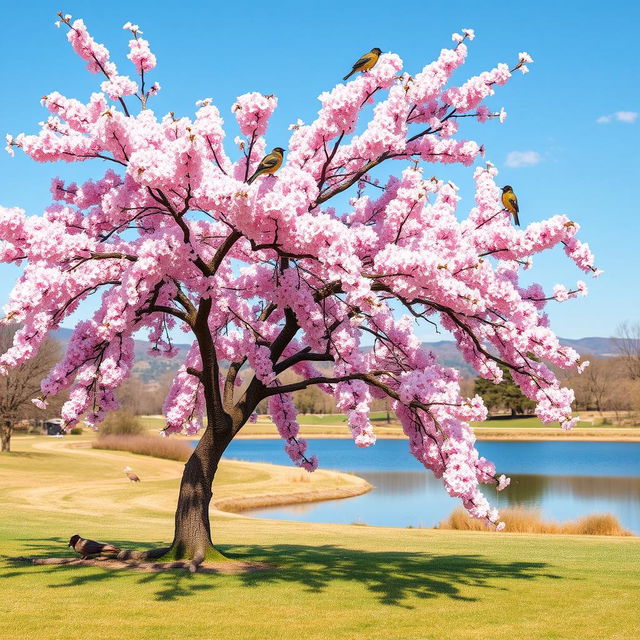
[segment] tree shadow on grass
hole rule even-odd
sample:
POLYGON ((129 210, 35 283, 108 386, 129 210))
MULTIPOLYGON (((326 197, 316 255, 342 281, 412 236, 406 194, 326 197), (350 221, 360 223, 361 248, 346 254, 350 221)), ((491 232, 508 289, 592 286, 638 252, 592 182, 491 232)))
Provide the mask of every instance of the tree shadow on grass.
MULTIPOLYGON (((73 587, 94 586, 124 578, 134 576, 138 584, 154 584, 157 588, 154 595, 157 601, 171 601, 194 594, 200 591, 212 589, 218 586, 215 581, 218 576, 192 574, 184 570, 170 570, 154 573, 141 573, 130 570, 96 566, 91 567, 68 565, 32 565, 20 559, 0 555, 0 580, 7 585, 9 579, 38 573, 50 575, 52 580, 47 587, 51 589, 57 589, 73 587)), ((79 557, 67 547, 68 539, 51 537, 26 541, 22 544, 24 556, 31 558, 62 558, 79 557)), ((142 551, 166 546, 166 541, 144 544, 127 540, 109 539, 110 543, 124 549, 134 549, 142 551)))
MULTIPOLYGON (((322 592, 341 584, 364 587, 383 605, 413 608, 407 601, 413 598, 432 599, 445 597, 461 601, 477 601, 478 588, 507 591, 506 581, 557 579, 561 577, 550 572, 550 566, 544 563, 524 562, 501 562, 478 555, 465 555, 406 552, 373 552, 330 545, 314 546, 281 544, 244 546, 224 545, 219 548, 230 560, 269 563, 277 568, 231 575, 191 574, 183 570, 170 570, 153 573, 134 573, 130 570, 62 565, 45 565, 33 566, 5 559, 4 567, 0 566, 0 578, 8 579, 36 572, 45 572, 56 578, 48 588, 61 588, 100 584, 134 576, 138 584, 156 586, 155 599, 159 601, 171 601, 190 596, 202 591, 241 585, 249 589, 267 585, 283 584, 290 585, 297 584, 308 592, 322 592)), ((52 543, 64 545, 64 540, 51 538, 33 542, 26 546, 51 558, 52 543)), ((115 540, 111 542, 123 548, 140 548, 141 544, 115 540)), ((68 556, 63 547, 59 556, 68 556)))
POLYGON ((23 459, 28 459, 45 458, 48 454, 43 452, 29 451, 12 451, 8 452, 3 452, 0 457, 0 461, 5 460, 9 461, 9 460, 18 458, 23 459))
POLYGON ((221 549, 229 557, 236 558, 249 556, 258 561, 267 561, 278 565, 279 570, 242 574, 238 577, 246 587, 254 587, 276 583, 298 583, 310 592, 322 592, 337 582, 361 584, 374 594, 382 605, 407 606, 404 601, 410 598, 426 599, 444 597, 464 601, 474 601, 479 598, 466 595, 469 586, 507 591, 500 581, 508 580, 559 579, 558 575, 549 572, 550 567, 544 563, 522 562, 500 562, 478 555, 439 554, 423 552, 375 552, 351 549, 332 545, 313 546, 291 545, 274 545, 270 546, 228 546, 221 549))

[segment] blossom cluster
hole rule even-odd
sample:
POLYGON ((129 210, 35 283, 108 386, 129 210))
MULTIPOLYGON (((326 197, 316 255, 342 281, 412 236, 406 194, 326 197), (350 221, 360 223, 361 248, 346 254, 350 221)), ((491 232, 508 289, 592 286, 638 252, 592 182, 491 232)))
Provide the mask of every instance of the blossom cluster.
POLYGON ((281 436, 286 441, 285 450, 294 463, 310 472, 315 470, 318 465, 318 460, 316 456, 312 456, 308 457, 305 455, 308 445, 306 440, 298 437, 299 429, 299 425, 296 419, 297 413, 290 394, 283 393, 271 397, 269 401, 269 412, 281 436))

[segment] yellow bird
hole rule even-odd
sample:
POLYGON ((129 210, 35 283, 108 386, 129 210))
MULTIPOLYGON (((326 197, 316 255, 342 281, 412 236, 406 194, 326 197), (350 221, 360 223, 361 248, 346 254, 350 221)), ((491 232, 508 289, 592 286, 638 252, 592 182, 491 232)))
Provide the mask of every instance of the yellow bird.
POLYGON ((378 60, 382 52, 378 47, 374 48, 368 53, 364 55, 353 65, 352 69, 343 79, 344 82, 352 75, 358 71, 362 72, 367 71, 374 67, 378 60))
POLYGON ((519 217, 519 207, 517 198, 510 185, 505 185, 502 190, 502 202, 505 209, 513 215, 514 223, 518 226, 520 226, 519 217))
POLYGON ((254 173, 246 182, 250 185, 258 176, 266 174, 272 174, 276 172, 282 164, 285 150, 280 147, 275 147, 270 153, 263 157, 254 173))

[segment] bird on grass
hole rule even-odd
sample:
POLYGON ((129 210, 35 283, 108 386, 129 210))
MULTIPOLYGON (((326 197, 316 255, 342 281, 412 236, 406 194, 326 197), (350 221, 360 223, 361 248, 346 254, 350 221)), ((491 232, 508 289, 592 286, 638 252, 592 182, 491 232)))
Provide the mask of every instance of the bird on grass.
POLYGON ((124 467, 124 471, 128 478, 131 482, 139 482, 141 481, 138 475, 134 473, 133 472, 132 468, 128 466, 124 467))
POLYGON ((352 75, 357 72, 362 72, 367 71, 374 67, 377 62, 382 52, 382 50, 376 47, 364 55, 353 65, 352 69, 343 79, 344 82, 352 75))
POLYGON ((83 538, 76 534, 70 538, 68 546, 72 548, 85 559, 91 556, 106 554, 114 555, 119 553, 120 549, 110 544, 102 543, 92 540, 83 538))
POLYGON ((517 198, 510 185, 505 185, 502 190, 502 202, 505 209, 513 215, 514 223, 518 226, 520 226, 519 217, 519 207, 517 198))
POLYGON ((278 170, 282 164, 285 150, 280 147, 276 147, 268 154, 263 157, 254 173, 246 182, 250 185, 259 175, 272 174, 278 170))

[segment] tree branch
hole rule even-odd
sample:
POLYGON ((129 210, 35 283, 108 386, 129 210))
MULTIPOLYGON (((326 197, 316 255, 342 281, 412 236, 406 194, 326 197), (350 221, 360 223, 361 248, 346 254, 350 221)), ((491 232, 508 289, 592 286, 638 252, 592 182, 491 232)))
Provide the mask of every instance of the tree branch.
POLYGON ((310 378, 286 385, 282 385, 275 387, 266 387, 262 394, 263 398, 284 393, 288 393, 304 389, 312 385, 323 384, 332 384, 352 380, 367 380, 369 376, 384 375, 389 375, 391 372, 384 370, 380 370, 367 373, 355 373, 337 377, 318 377, 310 378))
POLYGON ((333 357, 328 352, 322 353, 315 353, 311 352, 311 347, 307 347, 286 359, 279 362, 274 366, 274 371, 279 374, 298 363, 308 361, 320 361, 333 362, 333 357))
POLYGON ((214 275, 217 271, 224 258, 233 246, 242 235, 240 232, 234 229, 220 246, 214 256, 209 265, 210 270, 214 275))
POLYGON ((153 305, 147 308, 148 312, 155 312, 166 313, 180 319, 188 325, 193 326, 192 319, 185 313, 175 308, 163 305, 153 305))

